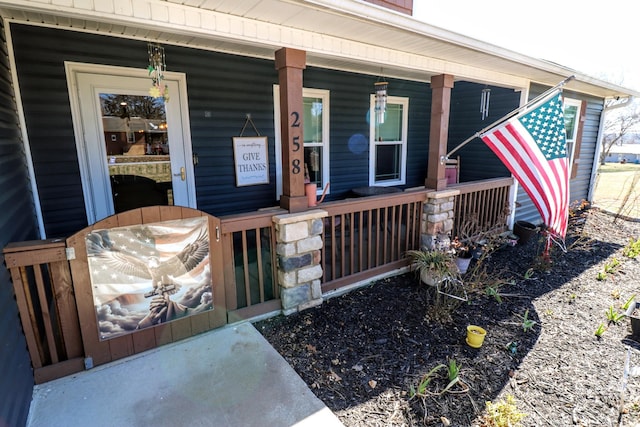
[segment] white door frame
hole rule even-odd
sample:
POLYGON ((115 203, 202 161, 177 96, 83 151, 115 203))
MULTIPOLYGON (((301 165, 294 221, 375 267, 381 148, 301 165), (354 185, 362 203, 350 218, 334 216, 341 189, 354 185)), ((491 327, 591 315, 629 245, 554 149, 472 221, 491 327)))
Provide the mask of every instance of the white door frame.
MULTIPOLYGON (((85 141, 80 103, 80 95, 78 87, 78 74, 97 74, 104 75, 106 79, 110 77, 125 77, 144 78, 148 80, 151 88, 151 80, 146 69, 139 69, 72 62, 65 62, 65 66, 79 165, 88 223, 92 224, 114 213, 106 162, 96 163, 95 155, 85 141)), ((188 110, 186 78, 185 73, 164 72, 164 82, 168 85, 171 98, 166 105, 168 117, 173 112, 175 116, 180 118, 181 126, 170 126, 168 129, 170 141, 182 141, 184 159, 178 159, 179 163, 174 164, 174 155, 171 156, 171 167, 174 180, 179 173, 181 167, 185 167, 186 177, 186 190, 182 196, 174 191, 174 204, 187 207, 196 208, 196 197, 192 150, 188 110)))

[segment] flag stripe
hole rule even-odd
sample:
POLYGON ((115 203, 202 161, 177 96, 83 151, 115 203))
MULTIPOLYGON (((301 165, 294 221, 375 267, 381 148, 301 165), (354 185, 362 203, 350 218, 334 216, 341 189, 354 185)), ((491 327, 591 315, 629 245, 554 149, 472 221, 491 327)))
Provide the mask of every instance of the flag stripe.
POLYGON ((530 197, 543 218, 549 217, 550 207, 547 201, 540 196, 545 193, 531 173, 523 169, 528 167, 524 161, 519 160, 520 158, 515 147, 507 146, 500 140, 504 139, 497 134, 495 134, 484 140, 505 164, 515 165, 509 169, 530 197), (498 138, 496 143, 493 138, 498 138))

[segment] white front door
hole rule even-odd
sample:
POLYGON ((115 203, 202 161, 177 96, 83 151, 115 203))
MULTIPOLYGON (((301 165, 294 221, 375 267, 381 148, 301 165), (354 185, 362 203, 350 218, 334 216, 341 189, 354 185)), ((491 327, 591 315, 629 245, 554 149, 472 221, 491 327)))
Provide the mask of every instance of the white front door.
POLYGON ((147 76, 147 71, 85 64, 66 64, 69 84, 79 161, 88 220, 90 224, 113 214, 140 207, 154 205, 172 205, 196 207, 191 146, 186 99, 186 80, 183 73, 166 73, 164 82, 167 86, 170 97, 168 101, 150 96, 151 79, 147 76))

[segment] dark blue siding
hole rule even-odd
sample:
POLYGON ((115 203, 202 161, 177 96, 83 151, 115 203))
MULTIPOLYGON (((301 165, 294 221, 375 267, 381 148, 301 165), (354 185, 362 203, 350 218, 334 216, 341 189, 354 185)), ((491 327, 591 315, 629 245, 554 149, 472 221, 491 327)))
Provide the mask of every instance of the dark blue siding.
MULTIPOLYGON (((275 196, 275 174, 273 85, 279 81, 273 61, 165 45, 168 71, 184 72, 187 76, 189 110, 193 152, 198 154, 199 164, 194 168, 198 208, 215 216, 250 211, 277 204, 275 196), (233 162, 232 138, 239 135, 248 113, 262 136, 267 136, 269 143, 270 183, 239 188, 235 186, 233 162)), ((63 61, 70 61, 142 68, 146 68, 146 43, 139 41, 24 25, 13 25, 12 30, 27 126, 47 237, 68 236, 87 225, 63 61)), ((303 73, 305 87, 331 90, 331 198, 348 196, 350 188, 368 184, 369 151, 357 154, 349 150, 349 139, 355 135, 363 135, 368 144, 368 121, 369 98, 377 77, 308 67, 303 73)), ((422 185, 426 174, 431 93, 428 84, 390 79, 389 95, 410 97, 409 116, 407 187, 422 185)), ((250 126, 246 135, 254 135, 250 126)))
MULTIPOLYGON (((355 187, 369 185, 369 116, 370 99, 377 77, 315 68, 307 68, 304 72, 304 87, 310 88, 330 90, 330 129, 331 199, 340 199, 351 195, 350 190, 355 187), (364 138, 368 147, 363 151, 350 149, 349 141, 353 138, 364 138)), ((427 164, 430 115, 431 92, 428 84, 390 79, 386 79, 389 83, 388 96, 409 97, 407 172, 406 187, 424 185, 427 164)))
MULTIPOLYGON (((198 208, 214 215, 222 215, 250 211, 276 204, 273 102, 273 86, 278 80, 273 61, 173 47, 166 47, 166 55, 177 71, 186 73, 187 77, 190 120, 193 152, 198 154, 199 162, 195 169, 198 208), (248 113, 261 136, 268 136, 270 183, 237 188, 233 159, 232 138, 239 135, 245 123, 248 113)), ((249 124, 245 130, 244 136, 255 136, 253 128, 249 124)))
MULTIPOLYGON (((13 90, 9 68, 7 48, 4 38, 3 20, 0 20, 0 95, 0 172, 0 248, 4 248, 9 242, 37 239, 37 226, 30 188, 25 155, 20 135, 13 90)), ((1 253, 0 255, 0 425, 19 426, 25 425, 27 417, 33 389, 33 376, 28 353, 20 322, 12 284, 1 253)))
MULTIPOLYGON (((491 86, 489 114, 483 121, 480 111, 481 92, 488 86, 465 82, 456 82, 452 91, 450 125, 448 147, 449 151, 476 133, 517 108, 519 107, 520 93, 513 90, 491 86)), ((510 176, 509 172, 503 164, 479 138, 475 138, 457 152, 452 154, 452 158, 460 156, 460 182, 499 177, 510 176)))
MULTIPOLYGON (((277 73, 272 60, 261 60, 166 45, 167 70, 186 73, 188 88, 193 152, 198 154, 199 162, 195 169, 198 208, 214 215, 248 211, 275 204, 275 177, 272 85, 277 82, 277 73), (232 137, 238 136, 244 124, 248 112, 262 135, 269 137, 270 184, 239 188, 235 187, 232 147, 232 137)), ((147 68, 146 42, 24 25, 14 25, 12 29, 24 109, 47 237, 68 236, 87 225, 63 61, 71 61, 139 68, 147 68)))

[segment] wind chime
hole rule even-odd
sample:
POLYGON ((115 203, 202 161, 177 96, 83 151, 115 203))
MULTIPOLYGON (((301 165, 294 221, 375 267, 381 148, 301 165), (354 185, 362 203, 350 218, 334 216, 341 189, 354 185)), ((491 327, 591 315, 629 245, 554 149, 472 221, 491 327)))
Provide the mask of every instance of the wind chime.
POLYGON ((148 71, 152 81, 152 86, 149 91, 150 96, 157 98, 163 98, 166 103, 169 99, 169 93, 167 85, 163 81, 166 68, 164 48, 158 44, 148 43, 148 54, 149 62, 148 71))
POLYGON ((490 96, 491 90, 490 88, 486 88, 482 90, 481 95, 480 111, 482 116, 482 120, 486 120, 485 119, 489 114, 489 110, 490 96))
POLYGON ((387 94, 388 82, 384 81, 380 81, 375 83, 374 82, 375 94, 375 105, 376 123, 380 124, 384 123, 387 100, 387 94))

